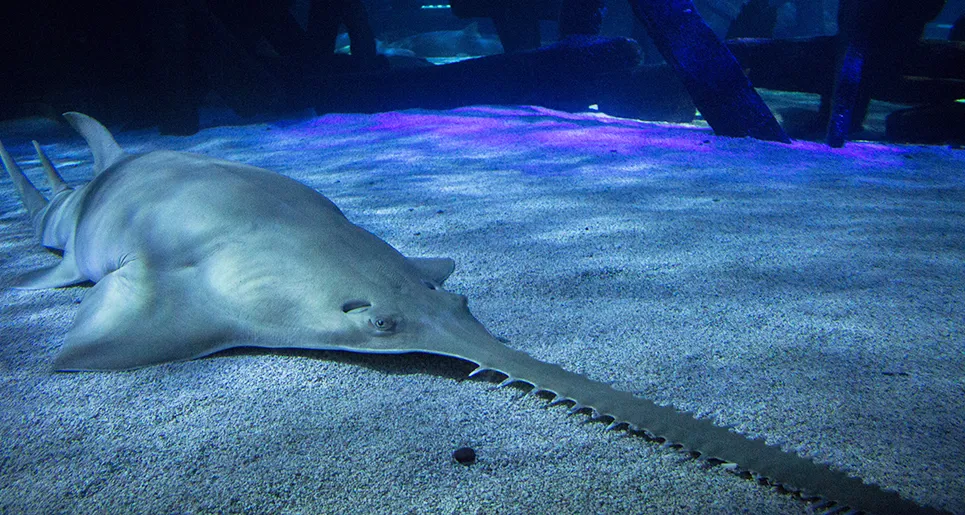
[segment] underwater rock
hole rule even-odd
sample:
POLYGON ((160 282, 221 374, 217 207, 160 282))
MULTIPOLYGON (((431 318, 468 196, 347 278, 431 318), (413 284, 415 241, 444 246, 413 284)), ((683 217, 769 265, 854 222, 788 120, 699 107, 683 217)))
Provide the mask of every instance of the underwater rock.
POLYGON ((598 96, 597 104, 600 111, 613 116, 645 120, 687 123, 692 121, 696 112, 696 108, 689 94, 671 67, 665 64, 659 65, 644 65, 633 69, 627 74, 610 74, 599 77, 595 81, 598 96))
POLYGON ((817 36, 809 38, 798 38, 789 40, 762 38, 743 38, 726 40, 726 45, 735 56, 748 77, 756 87, 772 89, 829 95, 833 84, 835 40, 834 36, 817 36))
POLYGON ((886 121, 886 136, 888 140, 898 142, 933 144, 951 144, 960 145, 965 144, 965 104, 957 102, 947 102, 942 104, 921 106, 898 110, 887 116, 886 121))

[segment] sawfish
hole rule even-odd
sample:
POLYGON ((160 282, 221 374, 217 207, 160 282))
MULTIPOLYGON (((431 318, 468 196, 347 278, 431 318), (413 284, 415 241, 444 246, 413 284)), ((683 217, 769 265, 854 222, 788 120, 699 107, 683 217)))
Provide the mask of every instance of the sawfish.
POLYGON ((0 157, 18 192, 42 246, 63 252, 59 263, 18 277, 15 287, 26 289, 57 288, 92 282, 53 365, 58 371, 110 371, 199 358, 233 347, 295 348, 373 353, 429 353, 457 358, 477 365, 469 376, 488 373, 502 379, 500 386, 518 383, 535 392, 609 424, 610 429, 625 428, 706 461, 748 474, 815 502, 818 507, 885 514, 940 513, 840 471, 682 412, 630 394, 514 350, 492 335, 469 311, 467 297, 446 291, 442 285, 454 270, 453 259, 406 257, 380 238, 349 221, 334 203, 305 184, 265 169, 196 154, 161 150, 140 154, 125 153, 107 129, 91 117, 73 112, 63 115, 91 146, 94 177, 84 185, 69 187, 36 141, 34 146, 50 186, 49 200, 27 177, 0 142, 0 157))

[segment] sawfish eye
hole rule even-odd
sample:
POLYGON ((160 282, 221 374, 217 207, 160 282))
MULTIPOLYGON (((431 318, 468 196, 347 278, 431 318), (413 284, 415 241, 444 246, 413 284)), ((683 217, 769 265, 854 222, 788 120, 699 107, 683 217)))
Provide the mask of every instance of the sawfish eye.
POLYGON ((428 281, 424 280, 423 279, 422 284, 431 290, 435 290, 437 289, 436 285, 428 281))
POLYGON ((369 323, 370 323, 372 327, 381 332, 390 332, 395 328, 396 324, 395 320, 391 318, 387 317, 377 317, 370 319, 369 323))

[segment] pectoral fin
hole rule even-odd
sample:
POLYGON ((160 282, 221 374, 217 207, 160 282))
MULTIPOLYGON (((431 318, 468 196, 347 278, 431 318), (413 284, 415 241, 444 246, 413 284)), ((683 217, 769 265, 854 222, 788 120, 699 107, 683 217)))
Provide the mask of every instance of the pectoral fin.
POLYGON ((19 289, 43 289, 64 287, 78 284, 90 280, 81 273, 74 260, 65 254, 64 258, 58 264, 51 267, 35 270, 19 276, 13 286, 19 289))
POLYGON ((165 362, 193 359, 226 348, 229 332, 225 319, 198 288, 197 274, 190 270, 155 273, 138 261, 132 261, 104 277, 91 289, 81 305, 73 326, 68 333, 63 347, 55 362, 55 370, 122 370, 165 362))

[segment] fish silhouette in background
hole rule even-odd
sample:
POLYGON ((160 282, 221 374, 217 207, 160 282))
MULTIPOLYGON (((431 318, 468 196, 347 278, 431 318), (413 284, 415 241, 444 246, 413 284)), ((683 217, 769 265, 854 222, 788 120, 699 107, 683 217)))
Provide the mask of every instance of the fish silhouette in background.
MULTIPOLYGON (((478 24, 474 22, 462 30, 446 30, 421 33, 391 41, 376 40, 377 53, 391 57, 397 56, 404 57, 436 58, 447 57, 472 57, 492 55, 503 53, 503 46, 495 35, 485 35, 479 32, 478 24)), ((343 32, 339 34, 336 40, 336 53, 350 54, 350 42, 348 34, 343 32)))

